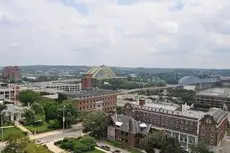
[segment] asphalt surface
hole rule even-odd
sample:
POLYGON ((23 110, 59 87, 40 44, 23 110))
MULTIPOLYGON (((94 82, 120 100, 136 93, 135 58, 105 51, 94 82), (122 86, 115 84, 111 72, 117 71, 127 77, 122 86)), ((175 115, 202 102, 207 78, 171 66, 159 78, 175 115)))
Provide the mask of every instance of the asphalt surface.
POLYGON ((62 139, 66 137, 78 137, 82 135, 82 131, 80 130, 78 130, 74 129, 74 130, 58 134, 53 135, 45 136, 41 138, 37 138, 36 141, 38 143, 46 144, 47 143, 57 141, 62 139))

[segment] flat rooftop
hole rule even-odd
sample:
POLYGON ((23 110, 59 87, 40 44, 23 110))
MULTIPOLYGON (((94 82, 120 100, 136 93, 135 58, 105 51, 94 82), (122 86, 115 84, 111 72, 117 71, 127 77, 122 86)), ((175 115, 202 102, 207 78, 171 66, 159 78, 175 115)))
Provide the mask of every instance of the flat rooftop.
POLYGON ((180 108, 180 106, 170 103, 165 104, 167 103, 157 103, 149 102, 151 103, 146 102, 146 104, 144 106, 156 108, 161 109, 169 110, 173 111, 177 109, 179 106, 180 108))
POLYGON ((74 98, 81 98, 85 97, 98 96, 110 94, 114 94, 117 93, 117 92, 113 90, 99 89, 94 89, 90 90, 83 90, 75 92, 59 92, 58 94, 71 97, 74 98))
POLYGON ((37 83, 33 83, 33 86, 39 87, 52 86, 63 86, 74 85, 78 85, 79 83, 78 84, 70 83, 65 83, 59 82, 61 83, 57 82, 39 82, 37 83))
POLYGON ((230 98, 230 88, 211 88, 213 89, 209 89, 198 92, 196 95, 203 95, 206 96, 204 95, 210 96, 221 97, 225 97, 230 98))

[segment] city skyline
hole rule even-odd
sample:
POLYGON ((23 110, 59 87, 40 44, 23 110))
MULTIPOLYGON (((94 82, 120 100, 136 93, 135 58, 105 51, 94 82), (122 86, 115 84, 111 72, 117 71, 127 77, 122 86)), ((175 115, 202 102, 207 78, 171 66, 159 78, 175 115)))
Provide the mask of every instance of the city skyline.
POLYGON ((219 0, 218 2, 214 0, 195 0, 191 1, 183 0, 103 0, 96 1, 92 0, 12 0, 2 0, 0 3, 0 56, 1 54, 0 66, 15 65, 103 65, 127 67, 192 68, 223 68, 228 69, 230 64, 228 58, 230 54, 230 32, 229 28, 230 24, 229 10, 230 4, 229 0, 219 0))

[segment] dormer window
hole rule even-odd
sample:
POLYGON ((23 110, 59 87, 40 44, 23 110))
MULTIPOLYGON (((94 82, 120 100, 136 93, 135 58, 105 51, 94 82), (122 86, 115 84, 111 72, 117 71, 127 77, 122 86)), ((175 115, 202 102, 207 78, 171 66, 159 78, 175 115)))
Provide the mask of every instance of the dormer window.
POLYGON ((208 118, 206 121, 206 123, 212 123, 210 119, 208 118))

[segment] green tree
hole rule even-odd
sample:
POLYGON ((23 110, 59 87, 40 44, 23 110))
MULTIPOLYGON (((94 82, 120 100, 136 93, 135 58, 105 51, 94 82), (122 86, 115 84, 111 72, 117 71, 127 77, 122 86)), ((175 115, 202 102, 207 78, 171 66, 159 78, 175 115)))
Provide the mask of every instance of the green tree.
POLYGON ((7 106, 3 104, 0 104, 0 114, 5 108, 6 110, 7 106))
POLYGON ((42 105, 36 102, 35 102, 31 105, 31 109, 34 110, 35 114, 44 114, 44 109, 42 105))
POLYGON ((21 103, 26 106, 26 105, 31 104, 35 102, 37 102, 41 100, 41 98, 40 94, 31 90, 24 90, 26 91, 21 91, 19 94, 18 98, 21 103))
POLYGON ((204 143, 200 142, 202 143, 199 143, 196 145, 191 146, 190 150, 191 148, 191 153, 215 153, 211 151, 210 151, 208 147, 208 145, 207 147, 204 143))
POLYGON ((117 106, 116 109, 117 114, 124 114, 124 112, 123 107, 119 106, 117 106))
POLYGON ((11 134, 8 140, 7 141, 6 147, 3 151, 3 153, 24 153, 24 150, 27 145, 28 145, 29 141, 28 137, 22 137, 17 134, 11 134))
POLYGON ((26 119, 26 123, 29 124, 33 123, 35 120, 35 111, 31 109, 27 109, 26 111, 25 109, 24 116, 26 119))
POLYGON ((99 111, 94 111, 90 113, 84 118, 83 119, 83 123, 82 123, 84 128, 83 131, 84 132, 89 132, 89 135, 94 137, 99 138, 105 136, 108 123, 108 116, 105 112, 99 111))

